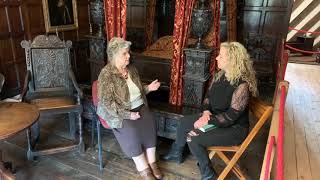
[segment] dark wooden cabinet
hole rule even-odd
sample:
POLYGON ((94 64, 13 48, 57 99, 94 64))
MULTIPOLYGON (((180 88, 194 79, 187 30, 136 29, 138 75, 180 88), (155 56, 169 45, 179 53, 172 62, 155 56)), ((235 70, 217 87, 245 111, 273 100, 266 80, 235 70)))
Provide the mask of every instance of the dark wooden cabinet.
POLYGON ((291 0, 239 0, 237 5, 238 11, 238 19, 237 23, 238 29, 238 40, 244 44, 245 44, 248 49, 255 66, 259 79, 261 83, 265 82, 273 84, 275 83, 277 69, 277 65, 281 57, 280 52, 282 41, 286 36, 291 12, 292 2, 291 0))

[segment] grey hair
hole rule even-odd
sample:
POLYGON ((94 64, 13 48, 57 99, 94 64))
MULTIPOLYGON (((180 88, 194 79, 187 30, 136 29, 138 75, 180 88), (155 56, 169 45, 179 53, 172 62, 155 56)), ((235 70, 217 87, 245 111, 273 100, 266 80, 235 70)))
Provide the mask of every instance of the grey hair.
POLYGON ((132 43, 129 41, 127 41, 122 38, 116 37, 114 37, 109 41, 107 49, 108 60, 110 63, 114 63, 114 59, 115 55, 120 51, 118 50, 125 49, 130 49, 130 47, 132 43))

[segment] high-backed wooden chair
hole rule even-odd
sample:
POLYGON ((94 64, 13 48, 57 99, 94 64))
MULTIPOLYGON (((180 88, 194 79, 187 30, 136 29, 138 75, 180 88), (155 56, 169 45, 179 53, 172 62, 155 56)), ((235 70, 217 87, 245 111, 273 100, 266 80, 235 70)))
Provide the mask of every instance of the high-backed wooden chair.
POLYGON ((71 69, 70 60, 70 49, 72 45, 72 41, 61 41, 58 36, 52 35, 48 36, 44 35, 35 36, 33 42, 24 40, 21 42, 21 46, 25 49, 26 62, 27 68, 27 73, 23 90, 21 96, 23 101, 36 105, 40 111, 40 117, 44 117, 48 115, 67 113, 69 114, 69 129, 71 138, 75 140, 76 134, 76 119, 78 120, 79 130, 79 142, 70 146, 40 151, 32 151, 30 143, 31 138, 30 136, 30 132, 28 129, 28 143, 29 147, 28 152, 28 159, 32 159, 33 156, 48 154, 51 154, 64 151, 73 150, 77 148, 81 151, 84 151, 84 146, 82 136, 82 123, 81 119, 82 107, 80 99, 82 92, 78 86, 74 75, 71 69))
POLYGON ((267 120, 271 115, 273 111, 273 107, 269 105, 266 104, 260 100, 256 98, 251 98, 249 104, 249 108, 252 113, 258 120, 257 122, 241 145, 237 146, 212 146, 207 148, 209 152, 209 157, 211 160, 216 153, 220 159, 221 158, 226 164, 227 165, 221 173, 218 178, 218 180, 222 180, 225 179, 231 169, 239 179, 246 179, 244 175, 241 171, 237 166, 235 166, 237 162, 243 153, 252 141, 253 139, 267 120), (230 159, 223 153, 225 152, 232 152, 234 153, 231 159, 230 159))

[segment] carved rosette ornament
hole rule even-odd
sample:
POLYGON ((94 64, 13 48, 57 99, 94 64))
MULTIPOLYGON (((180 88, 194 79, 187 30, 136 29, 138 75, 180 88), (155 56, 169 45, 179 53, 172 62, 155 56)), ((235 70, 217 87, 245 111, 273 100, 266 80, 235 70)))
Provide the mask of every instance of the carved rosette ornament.
POLYGON ((195 45, 195 48, 200 49, 200 48, 204 48, 204 46, 201 41, 202 37, 204 37, 208 31, 209 31, 213 21, 213 14, 211 9, 208 5, 207 0, 198 0, 197 6, 193 9, 191 24, 192 28, 192 33, 198 40, 195 45))

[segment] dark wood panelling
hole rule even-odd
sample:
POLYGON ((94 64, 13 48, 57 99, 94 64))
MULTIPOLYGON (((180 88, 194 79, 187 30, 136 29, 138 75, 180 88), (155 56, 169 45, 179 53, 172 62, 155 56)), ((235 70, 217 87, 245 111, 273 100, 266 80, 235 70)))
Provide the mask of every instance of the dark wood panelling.
MULTIPOLYGON (((24 51, 19 44, 23 40, 31 40, 36 36, 40 34, 45 34, 45 28, 42 7, 42 0, 18 0, 0 1, 0 2, 0 72, 5 75, 6 79, 5 89, 10 90, 19 90, 23 84, 24 78, 26 72, 25 55, 24 51)), ((79 28, 80 29, 71 31, 58 33, 60 38, 66 40, 71 40, 76 44, 79 40, 84 39, 84 36, 89 34, 89 23, 88 8, 89 0, 77 0, 79 28)))
POLYGON ((26 23, 27 31, 29 32, 28 36, 29 35, 28 39, 32 39, 37 35, 45 32, 45 27, 43 15, 41 0, 36 2, 30 3, 26 3, 25 5, 24 14, 26 19, 26 23))
POLYGON ((251 32, 258 33, 259 29, 256 27, 259 27, 261 23, 260 22, 261 12, 259 11, 244 11, 243 20, 243 32, 251 32))
POLYGON ((142 28, 146 27, 145 26, 146 8, 147 1, 145 0, 128 0, 127 3, 127 27, 142 28))
POLYGON ((291 8, 292 4, 291 0, 243 0, 238 2, 239 15, 238 26, 238 39, 245 44, 251 46, 249 50, 251 57, 254 62, 257 72, 258 76, 266 76, 268 77, 263 79, 269 81, 267 82, 275 83, 275 80, 277 68, 277 64, 280 60, 280 52, 282 39, 286 37, 289 20, 291 12, 291 8), (248 41, 249 37, 252 39, 252 37, 256 37, 263 40, 260 42, 251 43, 248 41), (261 51, 262 49, 267 50, 259 52, 260 55, 256 55, 260 48, 261 51), (261 47, 265 45, 269 47, 261 47), (263 57, 273 57, 271 58, 265 58, 263 57), (262 68, 263 72, 259 72, 262 68), (269 42, 262 42, 267 40, 269 42), (255 44, 254 47, 251 45, 255 44))
POLYGON ((284 12, 268 11, 264 13, 265 14, 262 26, 260 29, 262 34, 266 34, 272 36, 277 36, 280 38, 284 38, 287 31, 286 32, 284 27, 283 29, 283 25, 286 20, 285 19, 284 12), (281 30, 282 29, 284 30, 281 30))
POLYGON ((257 0, 246 0, 245 2, 245 6, 249 7, 252 6, 254 7, 255 6, 259 7, 263 5, 263 1, 257 0))

